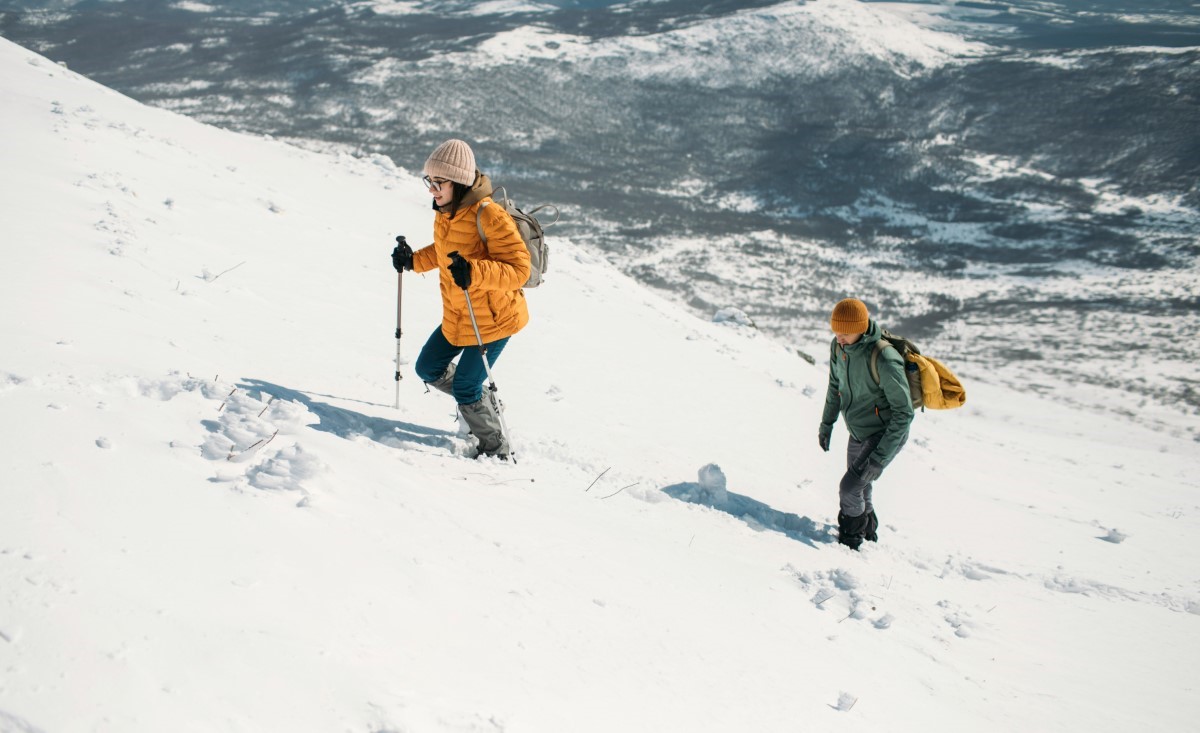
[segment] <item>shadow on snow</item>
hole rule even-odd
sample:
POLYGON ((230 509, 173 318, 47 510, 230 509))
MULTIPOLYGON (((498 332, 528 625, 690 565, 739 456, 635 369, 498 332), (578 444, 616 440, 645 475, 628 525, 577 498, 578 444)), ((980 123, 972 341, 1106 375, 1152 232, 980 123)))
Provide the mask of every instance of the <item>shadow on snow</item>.
POLYGON ((436 429, 411 423, 369 416, 315 400, 307 393, 255 379, 242 380, 241 386, 252 394, 257 392, 279 400, 294 401, 303 405, 319 418, 319 423, 310 427, 347 439, 362 436, 391 447, 399 447, 408 442, 448 451, 454 453, 456 432, 436 429))
POLYGON ((819 543, 825 544, 833 542, 830 526, 801 516, 776 510, 766 504, 749 497, 730 492, 726 488, 726 479, 720 468, 712 463, 699 470, 699 482, 687 482, 664 487, 662 491, 675 499, 708 507, 727 513, 743 521, 756 530, 773 530, 814 547, 819 543))

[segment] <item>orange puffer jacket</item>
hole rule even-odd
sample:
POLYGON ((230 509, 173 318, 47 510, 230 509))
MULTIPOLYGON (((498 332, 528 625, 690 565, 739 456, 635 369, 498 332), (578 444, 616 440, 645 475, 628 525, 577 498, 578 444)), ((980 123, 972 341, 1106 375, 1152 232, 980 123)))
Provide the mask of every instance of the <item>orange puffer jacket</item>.
POLYGON ((483 342, 487 343, 514 335, 528 323, 529 315, 522 287, 530 275, 530 257, 513 220, 500 205, 484 206, 480 220, 487 237, 486 246, 479 235, 476 216, 482 202, 491 200, 492 186, 486 175, 479 174, 476 184, 465 197, 454 217, 440 210, 435 214, 434 243, 413 253, 413 268, 416 273, 438 269, 441 293, 444 305, 442 331, 446 339, 456 346, 471 346, 477 343, 463 291, 455 284, 449 271, 450 253, 456 251, 471 263, 472 276, 469 291, 476 320, 483 342))

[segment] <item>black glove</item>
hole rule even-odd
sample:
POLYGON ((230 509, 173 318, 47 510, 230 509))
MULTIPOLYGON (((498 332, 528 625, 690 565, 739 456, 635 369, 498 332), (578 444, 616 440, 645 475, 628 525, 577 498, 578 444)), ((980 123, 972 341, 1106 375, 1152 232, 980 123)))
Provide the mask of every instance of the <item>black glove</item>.
POLYGON ((413 251, 406 241, 405 237, 401 235, 396 237, 397 244, 392 253, 392 262, 395 269, 399 272, 413 270, 413 251))
POLYGON ((830 448, 831 433, 821 429, 818 437, 819 445, 823 451, 828 452, 830 448))
POLYGON ((870 483, 877 479, 881 476, 883 468, 881 464, 869 458, 851 469, 863 483, 870 483))
POLYGON ((448 268, 456 285, 465 290, 469 288, 471 283, 472 275, 470 262, 464 258, 456 251, 449 254, 451 262, 448 268))

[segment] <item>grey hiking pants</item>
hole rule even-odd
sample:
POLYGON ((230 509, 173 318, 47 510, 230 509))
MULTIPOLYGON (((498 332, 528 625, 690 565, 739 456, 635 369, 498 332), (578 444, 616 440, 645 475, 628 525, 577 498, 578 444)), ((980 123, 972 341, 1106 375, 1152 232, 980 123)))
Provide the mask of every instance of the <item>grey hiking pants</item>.
POLYGON ((851 436, 848 441, 846 470, 839 487, 841 513, 848 517, 857 517, 873 510, 872 498, 873 482, 863 482, 851 469, 851 467, 865 461, 867 456, 873 451, 883 436, 882 432, 860 441, 851 436))

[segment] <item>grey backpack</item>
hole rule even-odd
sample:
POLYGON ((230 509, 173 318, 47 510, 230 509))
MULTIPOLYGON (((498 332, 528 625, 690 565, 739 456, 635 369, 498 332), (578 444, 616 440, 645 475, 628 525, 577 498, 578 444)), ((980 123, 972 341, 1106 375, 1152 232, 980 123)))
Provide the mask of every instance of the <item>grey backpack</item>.
POLYGON ((482 228, 481 217, 484 207, 490 203, 499 203, 514 221, 530 255, 531 265, 530 275, 523 288, 536 288, 543 282, 544 274, 548 268, 548 249, 543 230, 559 220, 559 209, 551 204, 540 205, 527 212, 522 211, 507 195, 506 190, 502 187, 497 190, 500 195, 493 194, 494 202, 482 202, 477 212, 477 228, 482 241, 486 246, 487 238, 482 228), (552 209, 554 213, 554 220, 543 225, 535 215, 543 209, 552 209))

